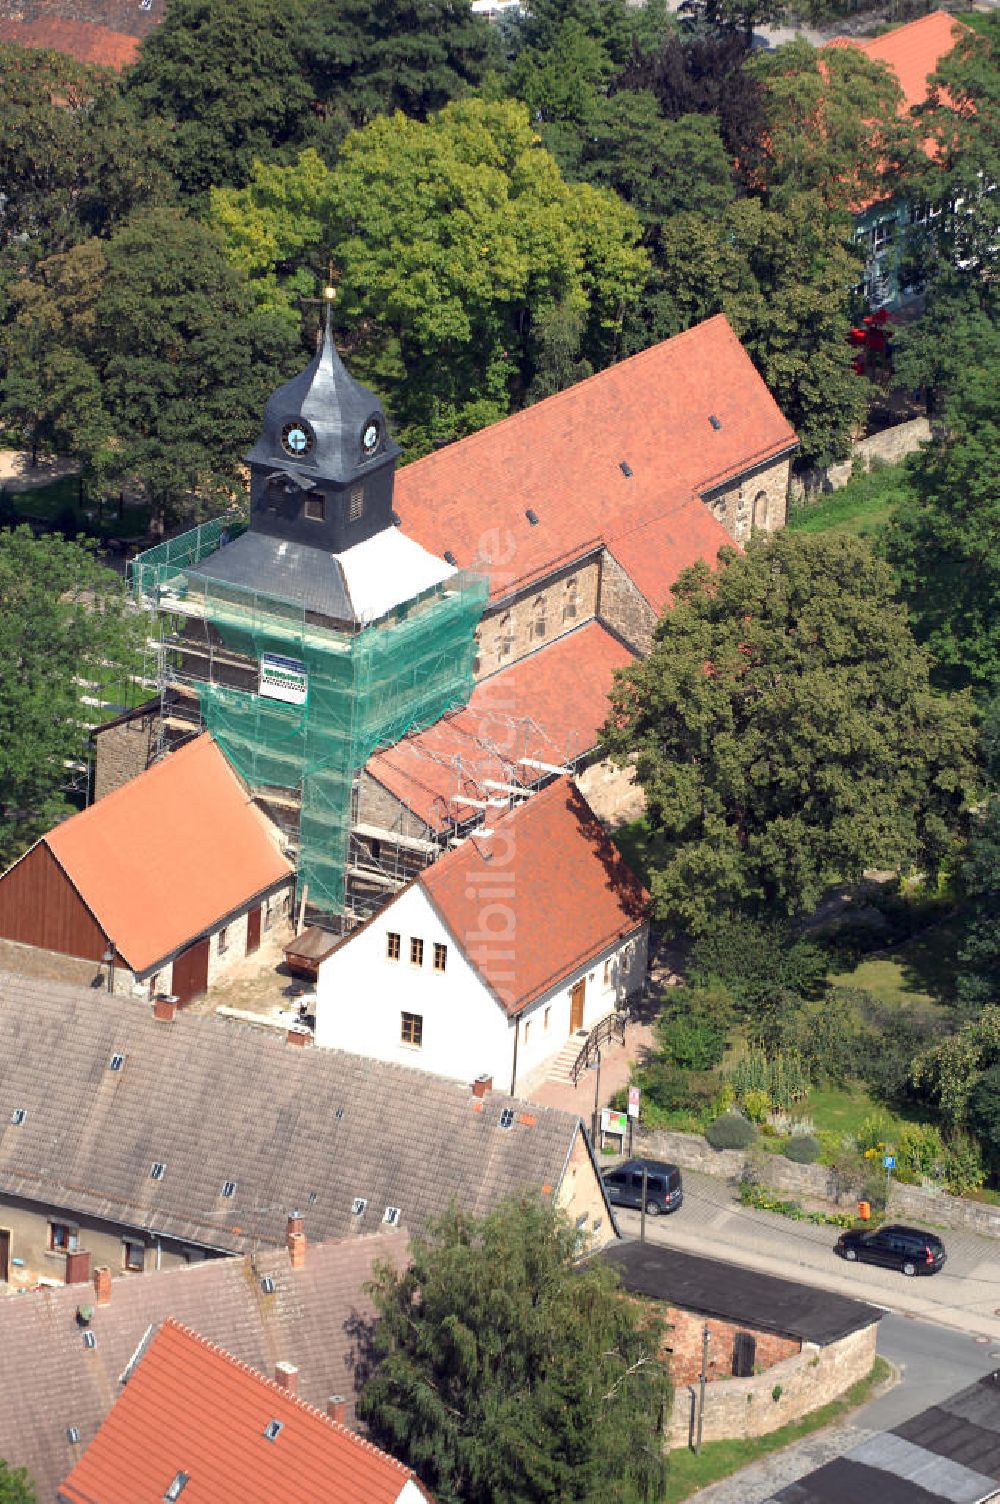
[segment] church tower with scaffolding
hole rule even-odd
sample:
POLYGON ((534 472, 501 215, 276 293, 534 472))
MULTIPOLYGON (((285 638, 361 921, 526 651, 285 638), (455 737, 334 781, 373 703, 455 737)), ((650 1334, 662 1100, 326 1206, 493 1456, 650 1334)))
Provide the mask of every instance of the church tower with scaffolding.
POLYGON ((457 569, 402 533, 393 510, 394 473, 399 452, 378 399, 349 374, 336 350, 328 317, 318 353, 305 369, 269 397, 259 438, 245 458, 250 472, 250 525, 217 518, 138 556, 130 566, 130 583, 137 600, 156 615, 161 738, 165 746, 201 726, 210 732, 259 804, 284 831, 309 909, 351 920, 345 885, 360 774, 372 753, 466 702, 473 687, 474 632, 488 595, 485 579, 457 569))

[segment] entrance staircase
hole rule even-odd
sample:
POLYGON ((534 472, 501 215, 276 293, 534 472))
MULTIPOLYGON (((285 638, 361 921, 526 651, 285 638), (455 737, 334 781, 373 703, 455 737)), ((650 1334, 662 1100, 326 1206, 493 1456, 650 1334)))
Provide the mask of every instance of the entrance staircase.
POLYGON ((546 1072, 546 1080, 575 1086, 573 1070, 579 1055, 587 1040, 589 1031, 585 1029, 580 1029, 571 1035, 546 1072))

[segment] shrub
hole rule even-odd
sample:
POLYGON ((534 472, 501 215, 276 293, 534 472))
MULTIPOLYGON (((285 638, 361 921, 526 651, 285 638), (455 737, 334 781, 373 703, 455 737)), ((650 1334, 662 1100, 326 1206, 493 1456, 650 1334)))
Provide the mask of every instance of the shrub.
POLYGON ((775 992, 786 991, 801 997, 815 997, 821 994, 825 983, 827 960, 822 950, 810 941, 792 937, 789 927, 784 922, 755 919, 735 913, 718 914, 711 927, 692 947, 689 963, 689 975, 700 987, 719 981, 730 990, 737 1008, 753 1017, 764 1000, 775 992))
POLYGON ((747 1117, 753 1124, 760 1125, 764 1122, 771 1108, 771 1100, 767 1090, 753 1089, 746 1093, 743 1100, 743 1107, 747 1117))
POLYGON ((727 1114, 718 1118, 707 1127, 705 1136, 712 1147, 718 1150, 733 1149, 746 1149, 754 1142, 756 1131, 752 1124, 745 1118, 737 1114, 727 1114))
POLYGON ((679 986, 668 989, 664 999, 665 1005, 654 1026, 654 1034, 662 1056, 683 1069, 698 1071, 710 1070, 719 1064, 724 1054, 727 1036, 733 1020, 732 1000, 728 992, 722 987, 702 988, 679 986))
POLYGON ((885 1113, 877 1111, 870 1114, 862 1121, 857 1134, 857 1147, 863 1155, 885 1152, 887 1143, 893 1138, 893 1130, 889 1119, 885 1113))
POLYGON ((796 1163, 803 1164, 813 1164, 819 1159, 821 1145, 814 1136, 807 1134, 793 1136, 783 1151, 785 1157, 796 1163))
POLYGON ((748 1093, 752 1091, 764 1091, 775 1108, 787 1111, 792 1105, 807 1095, 809 1082, 797 1055, 779 1053, 770 1058, 761 1051, 750 1051, 735 1067, 730 1077, 738 1101, 745 1102, 748 1093))
POLYGON ((945 1146, 940 1132, 936 1126, 929 1124, 906 1124, 899 1133, 896 1144, 897 1166, 918 1176, 939 1177, 943 1174, 945 1155, 945 1146))
POLYGON ((963 1133, 954 1133, 946 1140, 943 1167, 944 1182, 949 1192, 957 1196, 967 1195, 981 1186, 986 1178, 979 1146, 975 1141, 963 1133))

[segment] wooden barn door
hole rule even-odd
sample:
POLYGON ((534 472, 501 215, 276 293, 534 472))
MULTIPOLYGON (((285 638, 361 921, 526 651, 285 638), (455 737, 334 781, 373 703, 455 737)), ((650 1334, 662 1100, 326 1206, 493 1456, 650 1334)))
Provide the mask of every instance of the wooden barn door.
POLYGON ((570 1034, 574 1033, 583 1028, 586 984, 586 978, 581 978, 572 988, 571 999, 570 1034))
POLYGON ((175 961, 173 965, 172 992, 182 1004, 205 992, 208 984, 208 968, 210 939, 206 937, 189 947, 175 961))
POLYGON ((247 925, 246 955, 251 954, 259 949, 261 936, 261 906, 248 911, 247 925))

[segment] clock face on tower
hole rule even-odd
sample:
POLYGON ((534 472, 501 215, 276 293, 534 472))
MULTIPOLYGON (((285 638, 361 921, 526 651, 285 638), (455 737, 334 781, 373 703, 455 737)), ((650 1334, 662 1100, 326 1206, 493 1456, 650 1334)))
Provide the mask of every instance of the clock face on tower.
POLYGON ((315 436, 310 426, 304 419, 298 418, 285 423, 281 433, 281 442, 285 452, 295 458, 303 458, 309 454, 315 445, 315 436))
POLYGON ((380 432, 377 420, 373 418, 366 423, 362 435, 362 446, 365 457, 369 457, 375 453, 379 445, 380 439, 380 432))

